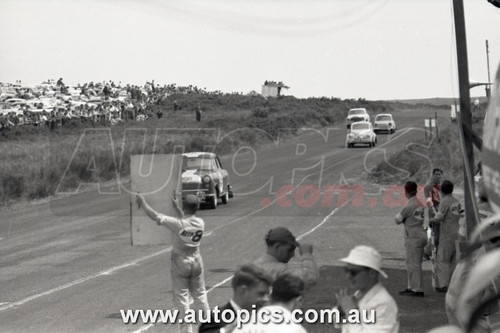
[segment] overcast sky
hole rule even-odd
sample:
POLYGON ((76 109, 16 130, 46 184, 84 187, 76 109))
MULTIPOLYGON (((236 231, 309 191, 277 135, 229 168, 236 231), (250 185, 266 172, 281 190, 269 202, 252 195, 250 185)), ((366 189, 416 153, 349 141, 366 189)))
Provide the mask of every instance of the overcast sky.
MULTIPOLYGON (((396 99, 458 96, 458 86, 452 0, 178 0, 0 0, 0 82, 40 83, 45 80, 63 78, 66 85, 104 80, 141 85, 152 80, 160 84, 194 85, 211 91, 240 92, 260 91, 265 80, 281 81, 291 88, 284 93, 300 98, 325 96, 345 98, 396 99)), ((500 61, 500 10, 484 0, 464 0, 470 79, 487 82, 487 69, 485 39, 490 41, 490 71, 493 78, 500 61)), ((471 96, 484 96, 484 87, 471 89, 471 96)))

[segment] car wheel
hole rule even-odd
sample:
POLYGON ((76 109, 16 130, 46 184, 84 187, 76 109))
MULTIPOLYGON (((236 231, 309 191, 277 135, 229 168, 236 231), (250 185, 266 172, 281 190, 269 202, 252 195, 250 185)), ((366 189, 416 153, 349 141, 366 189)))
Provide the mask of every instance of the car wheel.
POLYGON ((217 192, 214 196, 209 198, 209 204, 211 209, 216 209, 217 207, 218 199, 218 195, 217 192))
POLYGON ((221 197, 222 201, 223 204, 227 204, 229 199, 229 193, 227 190, 226 193, 221 197))

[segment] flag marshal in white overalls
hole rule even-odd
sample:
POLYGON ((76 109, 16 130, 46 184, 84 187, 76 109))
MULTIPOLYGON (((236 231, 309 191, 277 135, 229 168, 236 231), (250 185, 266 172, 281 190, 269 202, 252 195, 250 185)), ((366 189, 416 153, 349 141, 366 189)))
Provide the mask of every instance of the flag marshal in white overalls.
MULTIPOLYGON (((199 199, 194 195, 187 195, 182 204, 183 210, 180 206, 180 202, 174 190, 172 202, 179 217, 173 217, 158 213, 152 208, 148 204, 142 195, 137 195, 137 203, 139 208, 143 208, 147 215, 159 225, 162 225, 169 229, 172 233, 171 273, 174 309, 179 310, 179 318, 183 318, 185 312, 190 308, 190 304, 192 299, 199 302, 202 310, 209 311, 209 307, 204 279, 204 271, 202 258, 199 249, 199 245, 204 233, 204 221, 195 215, 199 207, 199 199)), ((181 327, 181 332, 192 332, 192 326, 184 323, 181 327)))

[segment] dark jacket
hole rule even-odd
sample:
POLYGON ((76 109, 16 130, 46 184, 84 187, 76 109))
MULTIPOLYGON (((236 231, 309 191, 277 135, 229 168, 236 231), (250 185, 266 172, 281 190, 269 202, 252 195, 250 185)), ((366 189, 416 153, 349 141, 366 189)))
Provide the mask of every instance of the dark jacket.
MULTIPOLYGON (((211 322, 209 323, 204 323, 200 325, 198 333, 219 333, 221 328, 225 327, 226 325, 227 324, 221 321, 217 323, 214 319, 214 317, 212 314, 211 318, 211 322)), ((220 313, 221 313, 226 310, 229 310, 235 312, 235 311, 229 301, 228 303, 221 307, 219 307, 220 313)), ((221 314, 218 315, 219 319, 221 318, 221 314)))

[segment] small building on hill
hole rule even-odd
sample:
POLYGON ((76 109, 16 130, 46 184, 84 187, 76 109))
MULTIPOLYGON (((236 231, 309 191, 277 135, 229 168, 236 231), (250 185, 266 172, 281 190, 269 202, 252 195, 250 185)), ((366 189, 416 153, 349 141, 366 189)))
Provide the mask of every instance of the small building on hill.
POLYGON ((266 80, 264 84, 263 86, 262 84, 262 96, 265 97, 277 97, 281 96, 281 90, 282 88, 289 89, 289 87, 283 84, 281 81, 277 83, 274 81, 268 81, 266 80))

